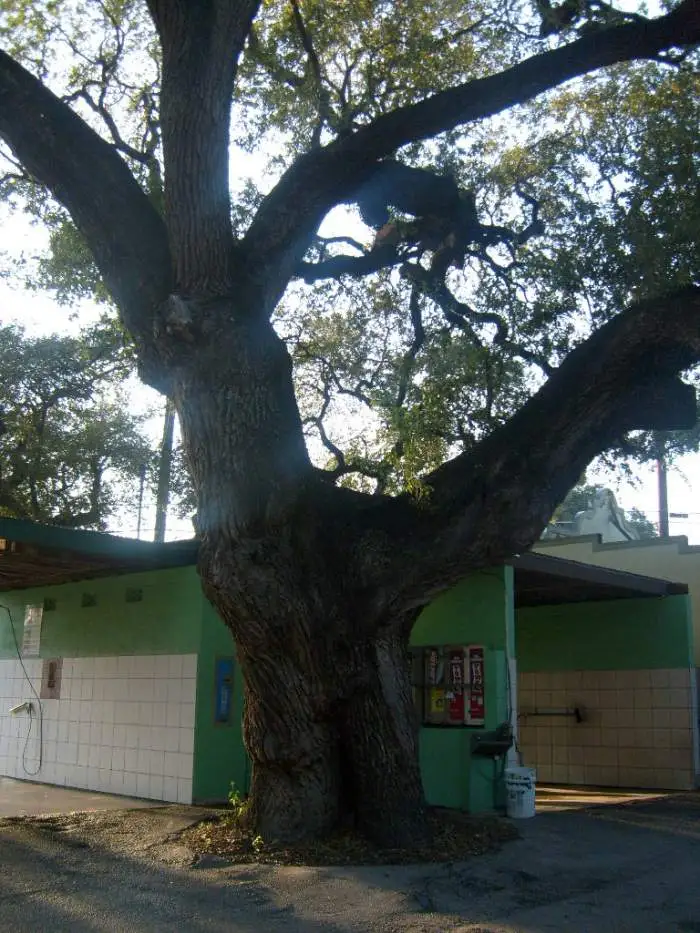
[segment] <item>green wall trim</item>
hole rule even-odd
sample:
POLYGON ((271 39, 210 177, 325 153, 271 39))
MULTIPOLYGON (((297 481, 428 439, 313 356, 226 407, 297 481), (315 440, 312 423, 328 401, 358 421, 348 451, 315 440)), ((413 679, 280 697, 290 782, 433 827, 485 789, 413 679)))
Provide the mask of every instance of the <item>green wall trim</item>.
POLYGON ((621 600, 519 609, 516 614, 516 640, 519 671, 641 669, 690 667, 693 663, 693 633, 689 597, 684 594, 648 599, 621 600))
POLYGON ((196 539, 159 543, 112 535, 102 532, 45 525, 22 519, 0 518, 0 538, 45 548, 120 559, 140 559, 157 563, 158 567, 196 563, 198 547, 196 539))
POLYGON ((215 663, 217 657, 235 657, 235 646, 232 635, 208 600, 202 594, 201 635, 198 666, 193 781, 193 800, 200 802, 226 801, 232 783, 243 793, 248 792, 250 771, 248 757, 244 747, 242 734, 243 684, 239 665, 234 663, 233 696, 230 723, 215 724, 215 663))

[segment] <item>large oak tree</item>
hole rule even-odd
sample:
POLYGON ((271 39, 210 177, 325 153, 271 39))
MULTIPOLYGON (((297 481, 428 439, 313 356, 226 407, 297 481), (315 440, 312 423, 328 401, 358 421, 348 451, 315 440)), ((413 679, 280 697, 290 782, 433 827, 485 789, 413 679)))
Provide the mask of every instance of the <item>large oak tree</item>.
MULTIPOLYGON (((124 142, 110 116, 108 95, 81 94, 103 119, 110 139, 101 137, 75 110, 81 95, 59 99, 31 70, 30 57, 0 53, 0 133, 24 171, 65 207, 90 249, 136 347, 142 378, 175 400, 196 496, 202 585, 234 636, 246 684, 245 740, 253 762, 252 812, 262 835, 292 838, 322 834, 352 812, 362 830, 388 844, 409 841, 424 831, 424 810, 405 651, 410 629, 421 607, 472 569, 497 563, 530 545, 591 458, 634 427, 687 427, 694 409, 677 375, 700 359, 700 289, 694 284, 633 303, 576 348, 507 422, 421 479, 419 495, 370 495, 335 484, 339 470, 321 471, 310 462, 294 389, 291 357, 270 320, 293 279, 314 283, 339 274, 356 278, 398 265, 410 284, 416 335, 421 331, 416 302, 424 297, 470 324, 469 310, 446 286, 451 269, 472 241, 515 244, 541 231, 536 219, 519 235, 478 224, 460 245, 453 230, 414 216, 371 249, 323 258, 315 236, 323 217, 336 205, 363 201, 382 179, 394 187, 386 199, 395 208, 410 189, 400 170, 387 181, 387 162, 397 151, 507 111, 586 73, 618 63, 680 53, 700 42, 700 2, 683 0, 657 19, 615 16, 579 23, 542 20, 539 50, 498 70, 498 56, 482 59, 482 73, 469 78, 445 64, 439 91, 422 72, 410 88, 378 81, 372 54, 365 63, 365 99, 355 112, 348 102, 351 82, 328 83, 300 3, 290 3, 287 18, 305 54, 304 72, 294 68, 284 33, 266 25, 271 6, 254 0, 149 0, 162 74, 159 93, 140 93, 152 144, 145 157, 124 142), (299 104, 305 144, 243 228, 230 197, 229 120, 245 47, 266 69, 266 80, 283 88, 271 109, 288 116, 299 104), (163 203, 157 159, 162 144, 163 203)), ((433 25, 420 26, 419 5, 402 4, 400 21, 416 26, 405 55, 425 37, 440 62, 433 25)), ((392 4, 362 2, 376 32, 398 28, 392 4)), ((509 344, 496 315, 493 340, 509 344)))

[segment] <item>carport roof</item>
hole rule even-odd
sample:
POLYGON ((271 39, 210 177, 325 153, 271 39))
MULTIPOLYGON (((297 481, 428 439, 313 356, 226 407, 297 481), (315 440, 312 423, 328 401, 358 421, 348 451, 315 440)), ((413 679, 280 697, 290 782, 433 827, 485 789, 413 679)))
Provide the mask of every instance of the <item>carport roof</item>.
POLYGON ((43 525, 27 520, 0 518, 0 591, 50 585, 119 574, 196 564, 198 544, 195 540, 171 542, 161 544, 125 538, 98 532, 43 525))
POLYGON ((688 585, 660 579, 535 553, 528 553, 517 556, 508 562, 514 569, 515 608, 633 598, 658 597, 688 593, 688 585))

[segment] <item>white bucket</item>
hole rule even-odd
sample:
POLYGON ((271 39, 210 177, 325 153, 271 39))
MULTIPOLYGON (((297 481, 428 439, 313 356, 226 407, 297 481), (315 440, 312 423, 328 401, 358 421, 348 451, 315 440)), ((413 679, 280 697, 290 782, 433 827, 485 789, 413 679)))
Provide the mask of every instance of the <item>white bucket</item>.
POLYGON ((536 773, 534 769, 522 767, 514 767, 505 769, 506 810, 509 817, 519 819, 535 817, 535 803, 536 773))

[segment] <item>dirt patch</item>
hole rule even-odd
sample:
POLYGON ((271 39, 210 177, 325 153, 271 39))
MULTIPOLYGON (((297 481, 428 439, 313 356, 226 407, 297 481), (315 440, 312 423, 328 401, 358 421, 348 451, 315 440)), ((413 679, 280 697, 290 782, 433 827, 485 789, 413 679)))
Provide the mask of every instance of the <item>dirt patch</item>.
POLYGON ((60 815, 11 817, 0 820, 0 826, 24 825, 42 833, 60 838, 63 843, 74 848, 97 848, 122 855, 143 857, 181 867, 193 864, 194 854, 178 840, 182 831, 204 819, 215 819, 225 811, 199 807, 167 806, 163 807, 112 811, 78 812, 60 815))
POLYGON ((329 866, 348 865, 394 865, 456 861, 496 850, 506 841, 519 838, 519 833, 513 824, 503 818, 470 816, 459 812, 435 808, 428 813, 434 841, 428 846, 394 849, 380 849, 353 831, 340 832, 322 841, 291 846, 269 843, 256 836, 231 814, 206 819, 184 830, 179 836, 179 842, 191 850, 206 868, 217 864, 239 864, 252 863, 282 865, 329 866))
POLYGON ((312 866, 337 865, 392 865, 457 861, 498 849, 504 842, 520 837, 518 832, 510 821, 495 817, 474 817, 454 811, 435 809, 429 812, 434 841, 431 846, 406 849, 379 849, 353 832, 338 833, 324 841, 290 847, 268 844, 243 827, 229 809, 176 806, 116 811, 79 812, 61 815, 13 817, 0 820, 0 827, 21 824, 37 832, 59 838, 64 845, 74 848, 96 849, 165 863, 177 867, 213 868, 239 864, 295 865, 312 866))

